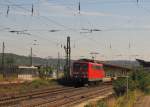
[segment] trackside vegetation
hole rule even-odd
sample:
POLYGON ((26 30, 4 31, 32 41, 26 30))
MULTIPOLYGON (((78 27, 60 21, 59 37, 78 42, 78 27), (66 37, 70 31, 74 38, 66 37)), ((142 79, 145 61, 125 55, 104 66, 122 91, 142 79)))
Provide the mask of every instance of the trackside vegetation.
POLYGON ((85 107, 134 107, 135 101, 136 101, 138 97, 143 95, 144 94, 140 92, 142 91, 134 90, 136 91, 131 91, 128 93, 128 97, 126 94, 118 97, 114 96, 114 97, 108 100, 102 100, 95 102, 91 102, 84 106, 85 107))
POLYGON ((40 79, 36 79, 31 82, 26 82, 19 85, 12 86, 8 85, 10 86, 4 86, 0 88, 0 94, 5 94, 3 95, 8 94, 17 93, 28 92, 32 90, 38 89, 49 88, 50 88, 57 85, 58 84, 56 80, 54 79, 42 79, 38 78, 40 79))
POLYGON ((85 107, 107 107, 107 105, 105 101, 99 101, 95 103, 90 103, 84 106, 85 107))
POLYGON ((99 101, 95 103, 90 103, 84 106, 87 107, 134 107, 134 105, 136 101, 139 97, 144 95, 146 94, 150 94, 150 72, 147 72, 149 71, 142 69, 144 68, 139 68, 141 69, 135 70, 131 73, 128 76, 128 95, 127 92, 127 77, 118 78, 118 79, 113 81, 113 86, 115 93, 116 97, 115 95, 114 98, 116 100, 110 101, 99 101), (110 104, 111 101, 111 106, 110 104))
MULTIPOLYGON (((128 83, 128 87, 129 91, 133 91, 137 89, 140 90, 145 93, 150 93, 150 72, 147 71, 141 68, 142 69, 140 69, 133 71, 130 75, 129 73, 128 83)), ((119 95, 124 95, 126 93, 127 87, 127 78, 118 78, 117 80, 113 81, 113 84, 114 90, 116 94, 116 95, 121 96, 119 95)))

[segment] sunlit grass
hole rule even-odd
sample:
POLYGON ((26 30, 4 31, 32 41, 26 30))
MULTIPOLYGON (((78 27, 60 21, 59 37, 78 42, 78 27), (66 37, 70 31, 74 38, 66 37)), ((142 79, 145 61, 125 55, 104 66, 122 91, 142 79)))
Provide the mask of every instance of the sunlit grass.
POLYGON ((134 105, 137 99, 138 98, 144 94, 140 91, 138 90, 134 90, 136 91, 132 91, 128 93, 128 96, 126 95, 121 96, 117 97, 115 97, 106 101, 104 100, 105 101, 101 101, 101 100, 94 103, 95 102, 92 102, 84 106, 85 107, 134 107, 134 105))
POLYGON ((18 93, 27 92, 35 89, 39 89, 53 87, 51 86, 57 85, 57 81, 53 79, 36 79, 31 82, 26 82, 20 85, 14 86, 4 86, 0 88, 0 94, 2 94, 7 93, 5 94, 12 93, 18 93))

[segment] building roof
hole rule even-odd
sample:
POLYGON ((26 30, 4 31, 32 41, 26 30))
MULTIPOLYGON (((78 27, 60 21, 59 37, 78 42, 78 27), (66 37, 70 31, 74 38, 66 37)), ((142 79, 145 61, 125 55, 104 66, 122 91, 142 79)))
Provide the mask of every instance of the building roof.
POLYGON ((18 66, 19 69, 38 69, 38 67, 32 66, 18 66))

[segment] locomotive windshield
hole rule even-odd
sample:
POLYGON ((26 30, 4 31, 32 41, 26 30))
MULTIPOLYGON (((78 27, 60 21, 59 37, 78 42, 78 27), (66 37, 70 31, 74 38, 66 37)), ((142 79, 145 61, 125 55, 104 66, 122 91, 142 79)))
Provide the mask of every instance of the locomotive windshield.
POLYGON ((82 71, 80 70, 84 71, 87 71, 88 69, 88 65, 83 63, 74 63, 74 66, 73 67, 75 71, 82 71))
POLYGON ((103 70, 103 67, 102 66, 94 65, 92 67, 93 70, 103 70))

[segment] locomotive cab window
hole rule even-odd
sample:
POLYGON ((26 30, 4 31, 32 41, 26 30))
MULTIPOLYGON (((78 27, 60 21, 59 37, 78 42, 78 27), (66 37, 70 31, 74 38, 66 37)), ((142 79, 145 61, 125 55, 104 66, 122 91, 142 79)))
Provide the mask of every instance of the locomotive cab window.
POLYGON ((87 64, 83 64, 82 67, 83 70, 86 71, 87 71, 88 68, 87 64))
POLYGON ((92 69, 95 70, 103 70, 103 67, 101 66, 96 65, 92 65, 92 69))
POLYGON ((73 69, 79 71, 80 70, 87 71, 88 67, 88 65, 86 64, 79 63, 75 63, 73 67, 75 68, 73 69))

